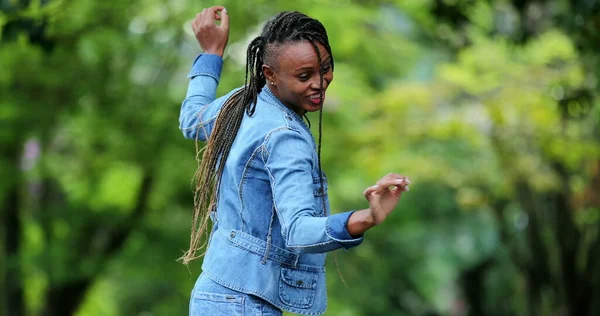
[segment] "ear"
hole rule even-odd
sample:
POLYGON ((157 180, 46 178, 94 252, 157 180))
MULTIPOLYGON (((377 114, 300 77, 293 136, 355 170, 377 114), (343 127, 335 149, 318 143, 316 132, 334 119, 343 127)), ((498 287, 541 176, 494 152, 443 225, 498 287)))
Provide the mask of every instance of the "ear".
POLYGON ((276 76, 274 71, 270 66, 263 64, 262 69, 264 75, 266 79, 267 83, 275 82, 276 80, 276 76))

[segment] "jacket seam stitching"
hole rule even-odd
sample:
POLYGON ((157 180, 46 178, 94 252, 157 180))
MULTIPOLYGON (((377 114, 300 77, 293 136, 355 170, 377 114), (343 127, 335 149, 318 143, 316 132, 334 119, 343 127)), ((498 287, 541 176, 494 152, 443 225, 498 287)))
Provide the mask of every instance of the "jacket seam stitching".
POLYGON ((214 79, 219 83, 220 79, 220 75, 218 75, 214 73, 199 71, 201 72, 196 72, 190 73, 188 74, 188 78, 193 79, 196 77, 201 76, 206 76, 210 77, 214 79))
MULTIPOLYGON (((317 248, 321 246, 327 245, 333 243, 333 241, 328 241, 321 243, 314 244, 302 246, 293 246, 289 245, 286 236, 282 230, 282 234, 284 238, 286 247, 290 248, 303 249, 317 248)), ((268 161, 270 157, 269 154, 266 161, 264 161, 265 167, 266 170, 272 180, 270 184, 272 193, 274 191, 274 187, 273 183, 276 179, 271 172, 268 166, 268 161)), ((273 133, 282 130, 286 128, 282 127, 276 129, 269 132, 265 138, 265 143, 267 143, 273 133)), ((274 198, 273 201, 273 206, 276 212, 280 218, 284 218, 283 217, 280 212, 274 198)), ((288 129, 297 133, 301 136, 300 137, 304 138, 299 130, 288 129)), ((265 145, 265 150, 268 154, 268 150, 265 145)))
MULTIPOLYGON (((228 282, 226 282, 210 273, 206 272, 212 278, 218 280, 220 284, 230 288, 231 289, 239 291, 243 293, 251 294, 256 295, 268 302, 276 306, 277 303, 274 300, 266 298, 268 295, 262 292, 249 290, 244 290, 240 287, 233 285, 228 282)), ((292 312, 299 313, 305 315, 322 315, 325 310, 317 312, 310 312, 300 311, 296 308, 292 307, 287 307, 290 309, 295 311, 292 312)))
POLYGON ((202 122, 195 124, 195 126, 191 126, 187 127, 180 126, 180 129, 183 131, 188 131, 194 129, 198 127, 204 127, 209 124, 216 120, 218 114, 202 122))
MULTIPOLYGON (((183 131, 187 131, 196 128, 200 127, 205 128, 205 126, 211 123, 216 120, 221 111, 221 109, 219 109, 216 114, 209 118, 194 125, 195 126, 183 127, 184 126, 180 125, 180 129, 183 131)), ((200 119, 201 116, 215 100, 212 101, 204 105, 202 105, 202 110, 201 108, 197 115, 200 119)), ((205 130, 205 134, 206 136, 206 132, 205 130)))
POLYGON ((240 201, 240 205, 241 205, 239 214, 241 223, 242 231, 243 232, 244 223, 243 214, 244 209, 243 194, 244 185, 246 181, 246 176, 248 169, 249 166, 257 153, 258 153, 261 146, 258 146, 253 152, 249 159, 246 163, 241 177, 240 184, 240 185, 238 189, 238 197, 240 201))

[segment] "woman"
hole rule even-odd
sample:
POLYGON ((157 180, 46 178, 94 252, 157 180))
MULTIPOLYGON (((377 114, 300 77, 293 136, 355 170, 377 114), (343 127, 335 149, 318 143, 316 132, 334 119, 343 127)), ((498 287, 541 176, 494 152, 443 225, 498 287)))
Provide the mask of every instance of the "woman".
MULTIPOLYGON (((326 32, 321 23, 298 12, 283 12, 267 22, 260 36, 250 43, 247 52, 246 85, 216 99, 215 95, 229 33, 229 18, 224 7, 216 6, 204 10, 195 17, 192 27, 203 52, 193 63, 187 95, 181 109, 180 126, 186 138, 208 141, 196 176, 197 186, 190 248, 182 258, 185 264, 196 258, 210 217, 213 225, 200 276, 193 290, 190 305, 190 315, 281 315, 282 310, 305 315, 321 315, 326 310, 325 253, 340 248, 347 249, 361 244, 363 233, 383 221, 391 212, 410 182, 406 177, 391 173, 363 192, 370 205, 368 209, 330 215, 327 194, 327 181, 320 164, 320 134, 318 148, 303 119, 304 113, 321 110, 327 89, 333 78, 334 63, 326 32)), ((318 128, 321 135, 321 115, 318 128)))

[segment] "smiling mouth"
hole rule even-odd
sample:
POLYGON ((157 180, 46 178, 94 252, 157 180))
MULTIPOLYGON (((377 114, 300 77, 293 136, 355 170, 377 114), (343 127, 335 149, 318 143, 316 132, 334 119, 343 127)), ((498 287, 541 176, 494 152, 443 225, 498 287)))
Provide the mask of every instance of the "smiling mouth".
MULTIPOLYGON (((319 94, 315 94, 307 97, 313 103, 317 105, 319 105, 321 102, 321 95, 319 94)), ((323 99, 325 98, 325 94, 323 92, 323 99)))

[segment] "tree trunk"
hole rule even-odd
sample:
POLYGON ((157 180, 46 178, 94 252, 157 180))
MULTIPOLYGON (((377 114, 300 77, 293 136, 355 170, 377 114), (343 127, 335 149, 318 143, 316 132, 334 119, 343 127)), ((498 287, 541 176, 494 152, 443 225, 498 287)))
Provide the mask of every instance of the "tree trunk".
MULTIPOLYGON (((20 257, 19 253, 21 245, 22 225, 19 214, 20 206, 20 172, 18 165, 20 155, 19 146, 16 145, 7 147, 6 156, 11 157, 10 162, 12 169, 8 178, 3 180, 10 182, 9 183, 2 209, 3 218, 2 219, 4 235, 4 247, 6 262, 4 274, 4 285, 6 290, 4 298, 4 311, 11 316, 19 316, 25 314, 25 306, 20 265, 20 257)), ((15 143, 20 145, 20 142, 15 143)))
POLYGON ((465 298, 468 304, 468 316, 486 315, 486 313, 484 304, 486 295, 484 282, 487 271, 493 264, 493 258, 488 258, 475 266, 463 271, 460 276, 460 280, 465 298))
MULTIPOLYGON (((112 229, 108 228, 101 223, 92 228, 95 233, 90 234, 88 239, 83 242, 90 245, 99 234, 109 235, 102 251, 102 260, 98 265, 95 270, 86 277, 76 281, 54 285, 49 290, 46 299, 44 315, 55 316, 61 316, 72 315, 76 313, 83 302, 89 289, 94 283, 97 277, 100 276, 103 270, 110 261, 110 259, 122 249, 128 237, 134 230, 145 214, 148 209, 148 204, 153 182, 153 178, 151 172, 146 172, 142 180, 137 199, 136 205, 131 215, 127 218, 122 220, 122 225, 112 229)), ((83 251, 87 247, 82 247, 83 251)), ((85 256, 85 252, 80 255, 85 256)))

